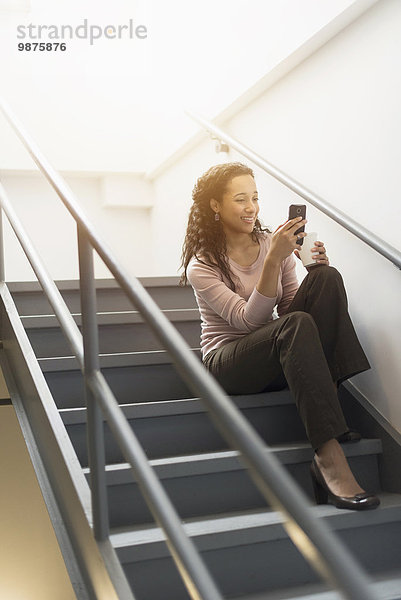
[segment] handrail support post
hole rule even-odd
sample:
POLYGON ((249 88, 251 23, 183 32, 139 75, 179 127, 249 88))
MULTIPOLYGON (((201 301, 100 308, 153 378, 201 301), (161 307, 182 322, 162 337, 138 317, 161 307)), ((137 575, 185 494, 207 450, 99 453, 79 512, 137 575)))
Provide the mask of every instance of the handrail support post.
POLYGON ((90 481, 92 504, 92 512, 94 533, 96 540, 106 540, 109 536, 109 523, 105 465, 105 452, 103 422, 103 415, 100 407, 89 385, 89 379, 93 373, 99 370, 99 350, 96 303, 96 292, 94 275, 93 250, 87 235, 83 228, 78 224, 78 242, 81 300, 82 326, 84 353, 84 371, 87 414, 87 436, 88 460, 90 471, 90 481))

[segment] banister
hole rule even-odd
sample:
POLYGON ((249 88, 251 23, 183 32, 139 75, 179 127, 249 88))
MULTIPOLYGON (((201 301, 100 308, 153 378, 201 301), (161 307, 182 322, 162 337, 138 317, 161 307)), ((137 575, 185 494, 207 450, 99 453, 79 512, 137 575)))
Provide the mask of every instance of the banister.
POLYGON ((85 393, 87 412, 87 435, 88 461, 90 468, 90 475, 92 507, 93 532, 97 540, 109 539, 110 531, 108 515, 109 511, 106 481, 106 469, 104 435, 104 429, 101 408, 89 385, 89 378, 100 368, 99 361, 99 341, 97 319, 96 290, 94 272, 93 249, 85 233, 77 226, 81 302, 82 324, 82 333, 84 348, 84 365, 85 393))
POLYGON ((187 115, 199 124, 207 131, 213 134, 235 149, 241 154, 286 186, 347 230, 393 263, 399 269, 401 269, 401 252, 386 242, 381 238, 335 207, 322 198, 312 192, 301 184, 267 161, 261 156, 240 142, 206 119, 195 113, 187 109, 186 111, 187 115))
MULTIPOLYGON (((53 168, 5 105, 0 103, 2 110, 35 161, 113 275, 170 353, 177 368, 192 390, 196 392, 206 404, 216 425, 226 439, 240 451, 254 481, 264 496, 273 507, 283 513, 288 534, 303 555, 320 574, 336 586, 349 600, 375 600, 376 596, 373 591, 368 577, 348 550, 337 538, 323 520, 314 518, 310 503, 303 492, 287 473, 276 457, 270 452, 266 452, 266 445, 206 369, 194 355, 184 340, 136 278, 130 277, 118 263, 112 252, 100 239, 93 226, 83 213, 70 188, 53 168)), ((128 426, 113 396, 100 372, 96 370, 88 377, 88 382, 109 419, 115 435, 132 465, 137 459, 147 473, 147 461, 140 458, 140 451, 135 453, 134 432, 129 433, 128 426)), ((172 553, 180 572, 191 573, 188 587, 193 598, 220 598, 207 572, 202 574, 202 563, 197 555, 190 550, 191 542, 184 532, 182 540, 184 557, 173 549, 172 553), (187 567, 190 556, 194 559, 192 567, 187 567), (199 592, 204 582, 205 593, 199 592)), ((149 490, 153 500, 146 494, 150 507, 158 506, 162 512, 164 507, 160 502, 161 489, 149 474, 149 490)), ((175 527, 164 527, 169 545, 173 545, 175 527)), ((66 318, 59 321, 64 331, 73 327, 66 318)), ((158 521, 161 514, 156 514, 158 521)))

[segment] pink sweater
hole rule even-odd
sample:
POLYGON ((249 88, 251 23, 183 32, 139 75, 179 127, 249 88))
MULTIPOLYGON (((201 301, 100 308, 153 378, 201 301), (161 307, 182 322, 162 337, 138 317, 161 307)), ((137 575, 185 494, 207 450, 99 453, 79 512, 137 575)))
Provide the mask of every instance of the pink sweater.
POLYGON ((259 328, 269 321, 273 319, 273 311, 276 305, 279 317, 285 314, 299 286, 295 270, 295 257, 291 255, 281 263, 278 285, 277 296, 273 297, 264 296, 255 289, 262 270, 265 258, 271 242, 271 234, 265 233, 260 242, 260 249, 258 257, 252 265, 244 267, 229 259, 230 268, 234 274, 240 278, 242 286, 236 285, 235 293, 228 286, 226 280, 217 267, 208 266, 193 257, 188 266, 187 273, 188 279, 194 290, 195 297, 200 311, 201 319, 201 340, 200 344, 203 358, 210 351, 259 328))

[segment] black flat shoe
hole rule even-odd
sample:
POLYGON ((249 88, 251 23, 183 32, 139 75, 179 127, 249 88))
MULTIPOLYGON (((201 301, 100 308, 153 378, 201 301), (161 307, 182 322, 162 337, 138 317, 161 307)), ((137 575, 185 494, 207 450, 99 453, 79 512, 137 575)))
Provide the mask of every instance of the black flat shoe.
POLYGON ((350 430, 336 438, 338 442, 342 443, 347 442, 351 442, 351 443, 359 441, 363 438, 362 437, 360 433, 356 431, 352 431, 350 430))
POLYGON ((314 458, 311 465, 311 473, 315 496, 317 504, 327 504, 329 500, 338 508, 354 510, 365 510, 377 508, 380 503, 380 499, 375 495, 367 493, 360 493, 350 497, 343 497, 333 494, 327 485, 314 458))

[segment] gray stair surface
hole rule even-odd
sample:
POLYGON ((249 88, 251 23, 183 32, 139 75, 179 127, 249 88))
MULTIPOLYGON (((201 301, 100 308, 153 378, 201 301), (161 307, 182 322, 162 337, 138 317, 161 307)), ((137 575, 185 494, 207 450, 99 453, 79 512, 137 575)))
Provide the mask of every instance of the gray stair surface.
MULTIPOLYGON (((178 287, 178 277, 144 277, 139 279, 156 303, 163 309, 198 308, 190 286, 178 287)), ((14 301, 21 316, 42 315, 53 315, 54 313, 41 288, 37 282, 10 282, 8 286, 13 295, 14 301)), ((98 279, 96 283, 97 308, 99 312, 131 311, 135 308, 113 279, 98 279)), ((77 280, 55 282, 72 314, 80 312, 80 296, 77 280)))
MULTIPOLYGON (((169 354, 113 280, 97 280, 98 320, 102 371, 190 535, 203 557, 225 598, 236 600, 338 600, 340 596, 321 581, 290 540, 283 525, 282 515, 270 509, 253 482, 237 451, 229 447, 214 425, 204 405, 181 379, 169 354)), ((106 476, 112 542, 134 591, 136 600, 188 600, 189 596, 168 551, 163 532, 156 525, 143 499, 133 471, 125 461, 105 422, 106 476)), ((373 577, 378 596, 384 600, 401 600, 401 495, 382 489, 380 471, 383 443, 377 437, 343 445, 351 467, 362 487, 380 495, 382 504, 378 510, 363 512, 340 510, 330 505, 313 506, 316 517, 325 520, 373 577)), ((87 464, 85 395, 82 375, 47 300, 36 282, 9 284, 29 339, 89 483, 90 475, 87 464)), ((230 397, 233 402, 266 443, 266 453, 272 452, 305 492, 314 505, 310 468, 313 453, 289 389, 274 392, 230 397)), ((183 336, 192 352, 199 358, 200 319, 192 289, 179 287, 177 277, 141 278, 142 283, 170 321, 183 336)), ((77 324, 81 326, 80 297, 76 281, 62 281, 57 284, 77 324)))
MULTIPOLYGON (((114 352, 117 347, 121 353, 142 351, 146 352, 163 349, 162 345, 153 333, 148 325, 144 323, 138 312, 128 312, 104 314, 98 316, 99 332, 99 344, 100 352, 105 354, 114 352)), ((22 318, 22 320, 35 353, 38 358, 69 356, 71 352, 67 341, 61 329, 57 326, 56 319, 52 317, 35 316, 22 318)), ((199 346, 200 330, 199 313, 197 309, 187 309, 178 311, 165 311, 166 315, 192 348, 199 346)), ((81 323, 80 314, 75 320, 80 327, 81 323)))
MULTIPOLYGON (((315 584, 307 584, 299 587, 283 588, 275 592, 252 595, 240 596, 233 598, 233 600, 330 600, 343 600, 344 597, 337 592, 329 589, 323 584, 317 583, 315 584)), ((384 574, 373 577, 372 585, 372 589, 376 595, 380 600, 401 600, 401 577, 399 571, 389 571, 384 574)))
MULTIPOLYGON (((181 399, 148 403, 137 403, 122 405, 123 410, 139 440, 142 444, 149 458, 160 458, 177 454, 189 454, 227 449, 227 444, 215 427, 202 403, 199 399, 181 399)), ((274 444, 306 440, 306 434, 292 398, 288 390, 283 390, 274 393, 232 397, 234 403, 268 444, 274 444)), ((75 447, 78 456, 83 466, 87 466, 86 451, 86 409, 81 408, 61 409, 60 413, 75 447)), ((122 462, 122 457, 110 434, 107 424, 105 424, 105 435, 107 442, 107 460, 113 463, 122 462)))
MULTIPOLYGON (((263 510, 208 519, 188 521, 185 525, 186 530, 197 546, 225 596, 230 597, 275 590, 283 587, 298 586, 319 580, 317 576, 289 539, 283 526, 283 518, 279 513, 263 510)), ((401 495, 383 495, 381 510, 361 512, 340 510, 328 505, 315 507, 314 512, 318 518, 324 518, 349 549, 356 554, 362 565, 373 574, 401 568, 401 495)), ((117 531, 112 536, 112 541, 131 581, 136 583, 134 589, 138 600, 173 598, 177 600, 187 600, 189 597, 174 567, 166 545, 164 536, 160 529, 148 527, 117 531), (159 574, 157 578, 152 579, 151 572, 159 574), (164 581, 162 587, 158 582, 159 577, 164 581)))
MULTIPOLYGON (((221 451, 217 452, 172 457, 152 460, 151 463, 182 518, 189 518, 245 510, 266 508, 266 502, 250 478, 236 451, 221 451)), ((117 527, 150 523, 153 519, 143 499, 131 468, 125 463, 107 465, 107 479, 110 519, 111 527, 117 527)), ((371 491, 379 491, 380 487, 377 457, 381 450, 380 440, 364 440, 357 444, 346 444, 345 451, 352 469, 358 472, 360 484, 371 491)), ((313 452, 308 442, 273 446, 265 452, 272 452, 287 469, 312 500, 313 494, 309 470, 313 452)), ((85 472, 89 479, 88 468, 85 472)))

